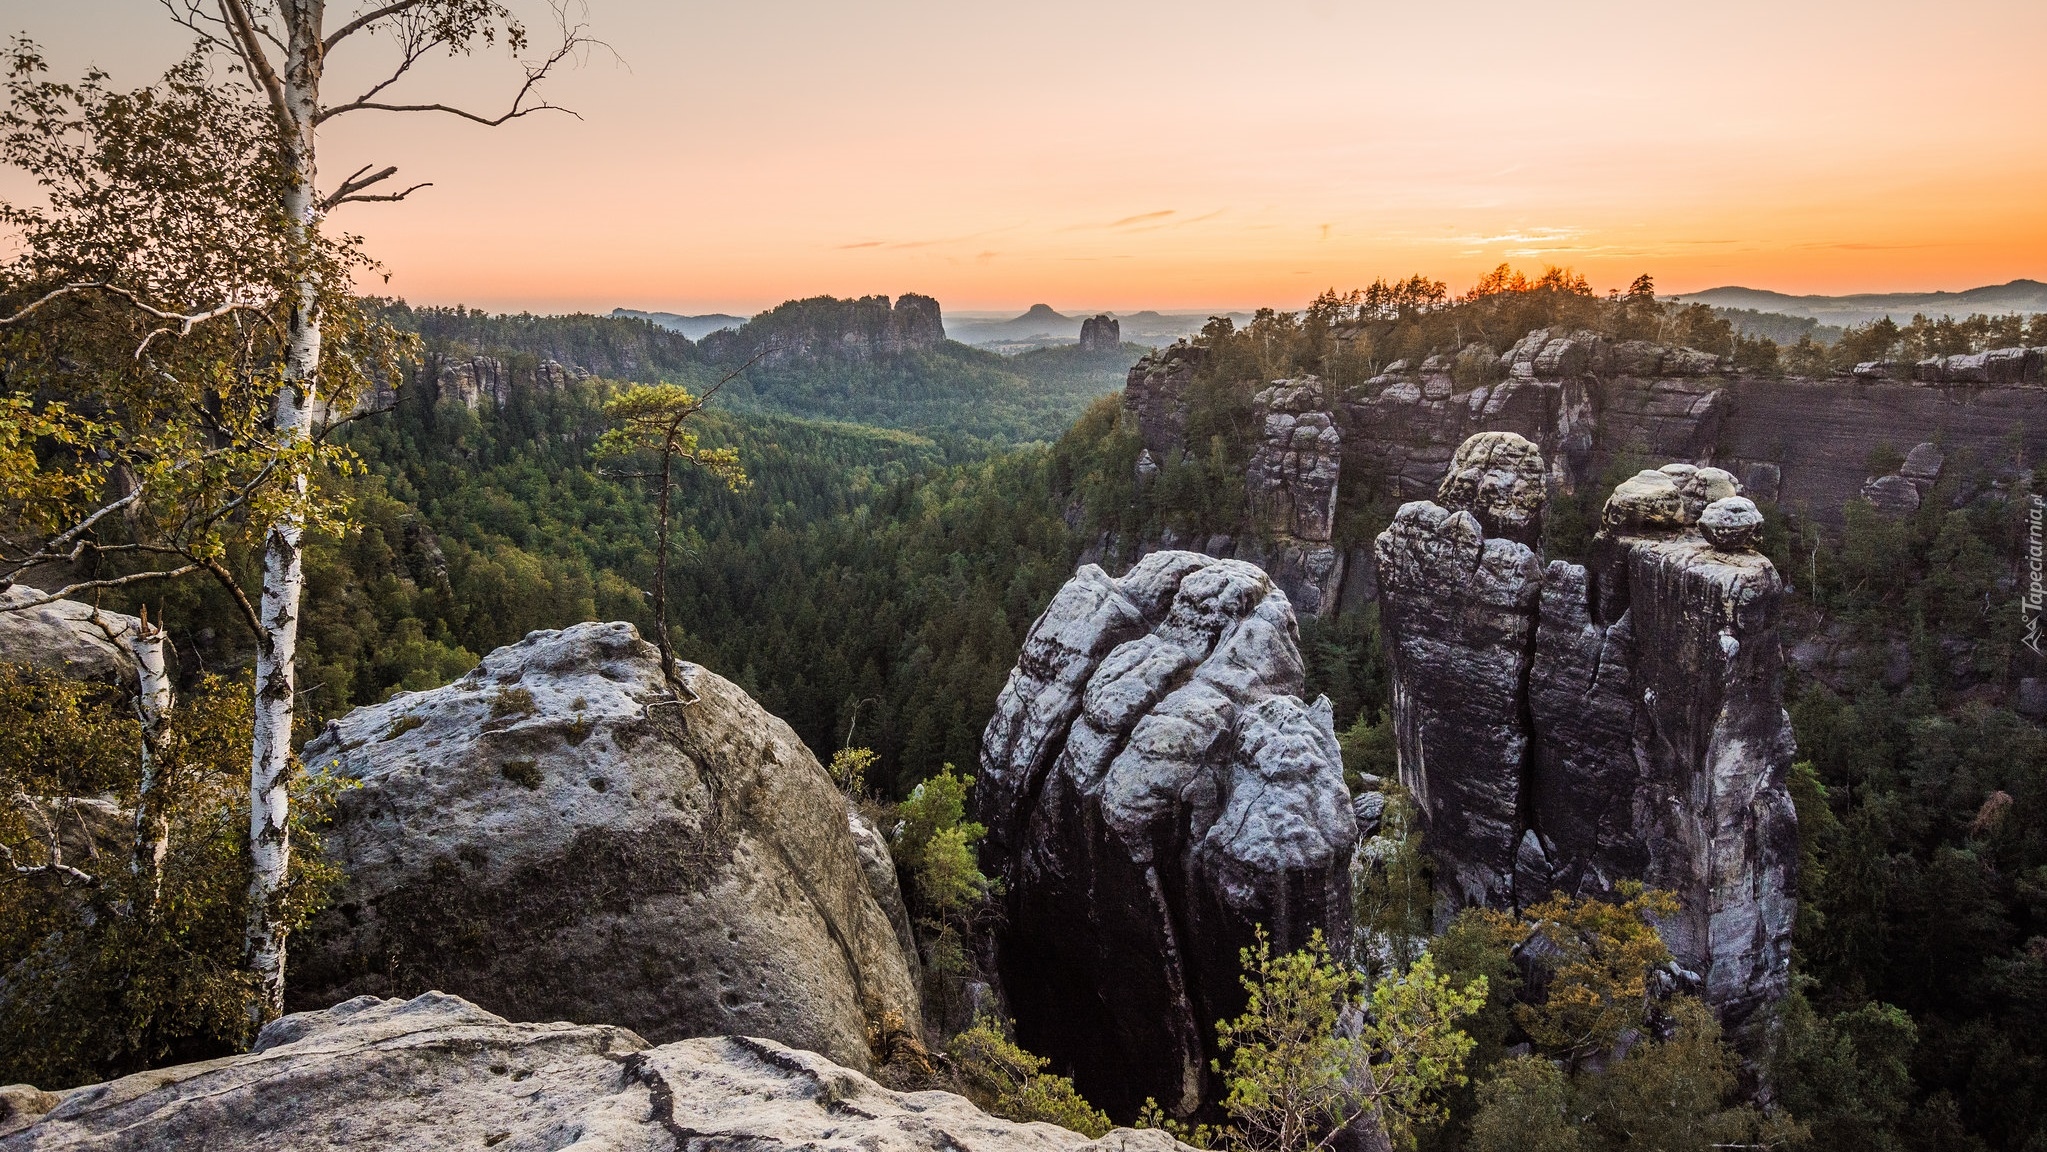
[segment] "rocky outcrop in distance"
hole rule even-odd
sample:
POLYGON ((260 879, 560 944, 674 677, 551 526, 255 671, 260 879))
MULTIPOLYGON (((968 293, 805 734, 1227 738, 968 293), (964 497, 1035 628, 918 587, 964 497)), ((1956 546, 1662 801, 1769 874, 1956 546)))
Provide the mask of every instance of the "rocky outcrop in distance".
POLYGON ((312 1009, 360 994, 408 996, 434 989, 465 996, 513 1019, 617 1023, 660 1041, 733 1032, 766 1037, 867 1068, 867 1023, 891 1010, 913 1025, 921 1018, 893 869, 862 859, 882 847, 850 818, 845 800, 795 734, 727 680, 685 663, 680 694, 664 681, 655 651, 628 623, 591 624, 537 633, 495 652, 454 684, 353 711, 303 749, 308 769, 350 780, 324 841, 347 878, 328 911, 293 942, 289 1004, 312 1009))
POLYGON ((1784 659, 1776 627, 1784 588, 1771 562, 1752 549, 1762 517, 1727 471, 1677 463, 1621 483, 1606 503, 1589 565, 1543 560, 1529 543, 1502 533, 1503 511, 1539 507, 1541 468, 1535 445, 1513 434, 1483 433, 1464 445, 1435 499, 1406 503, 1375 543, 1401 781, 1415 800, 1437 870, 1440 915, 1468 905, 1523 909, 1557 892, 1597 896, 1630 879, 1675 893, 1682 911, 1661 929, 1677 961, 1730 1023, 1741 1023, 1786 992, 1796 888, 1797 828, 1786 782, 1795 747, 1783 701, 1784 659), (1513 461, 1486 483, 1470 484, 1466 466, 1479 459, 1513 461))
POLYGON ((1079 348, 1085 352, 1114 352, 1121 348, 1120 321, 1104 313, 1084 320, 1079 335, 1079 348))
POLYGON ((691 1039, 655 1047, 630 1030, 608 1025, 513 1023, 454 996, 431 992, 408 1001, 365 997, 271 1022, 248 1054, 162 1069, 54 1094, 19 1085, 0 1090, 0 1152, 118 1151, 187 1148, 224 1152, 312 1152, 383 1148, 489 1148, 501 1152, 540 1152, 553 1149, 652 1150, 707 1148, 836 1152, 1173 1152, 1181 1147, 1162 1132, 1119 1129, 1096 1141, 1052 1124, 1011 1122, 987 1116, 962 1097, 941 1091, 898 1093, 817 1054, 746 1036, 691 1039))
POLYGON ((983 861, 1006 885, 1007 915, 997 941, 1000 973, 1022 1044, 1071 1070, 1082 1093, 1114 1115, 1132 1115, 1147 1096, 1183 1116, 1213 1094, 1214 1022, 1242 1010, 1239 953, 1263 924, 1279 948, 1298 948, 1319 928, 1340 956, 1351 951, 1350 859, 1358 832, 1326 698, 1309 705, 1297 698, 1305 678, 1295 618, 1284 594, 1252 564, 1175 551, 1152 554, 1118 580, 1092 564, 1081 567, 1032 627, 983 737, 977 802, 989 833, 983 861))
POLYGON ((709 360, 724 363, 741 363, 759 353, 763 366, 838 357, 862 360, 934 348, 946 339, 939 302, 928 296, 906 293, 892 302, 885 294, 848 300, 825 296, 787 302, 755 317, 739 329, 713 332, 698 345, 709 360))
MULTIPOLYGON (((1534 445, 1545 461, 1545 486, 1551 493, 1580 491, 1624 461, 1671 460, 1720 468, 1740 480, 1749 496, 1828 527, 1839 527, 1844 504, 1860 496, 1894 516, 1917 508, 1941 473, 1941 460, 1971 462, 1962 497, 2018 477, 2021 462, 2047 457, 2047 349, 2011 349, 1904 364, 1866 365, 1853 376, 1820 379, 1751 377, 1711 354, 1639 341, 1611 341, 1593 332, 1540 329, 1495 357, 1481 346, 1416 362, 1397 361, 1359 388, 1325 392, 1314 408, 1339 438, 1329 487, 1409 500, 1434 494, 1458 447, 1476 432, 1512 432, 1534 445), (1933 456, 1932 469, 1870 477, 1866 464, 1875 454, 1909 449, 1933 456)), ((1245 478, 1249 499, 1242 531, 1193 539, 1168 534, 1135 549, 1189 548, 1260 564, 1284 586, 1297 611, 1318 616, 1361 608, 1378 594, 1369 545, 1322 548, 1292 532, 1290 493, 1262 453, 1245 478)), ((1205 357, 1198 346, 1178 345, 1147 356, 1130 370, 1122 401, 1145 450, 1139 475, 1183 457, 1189 388, 1205 357)), ((1265 390, 1297 388, 1302 381, 1274 381, 1265 390)))

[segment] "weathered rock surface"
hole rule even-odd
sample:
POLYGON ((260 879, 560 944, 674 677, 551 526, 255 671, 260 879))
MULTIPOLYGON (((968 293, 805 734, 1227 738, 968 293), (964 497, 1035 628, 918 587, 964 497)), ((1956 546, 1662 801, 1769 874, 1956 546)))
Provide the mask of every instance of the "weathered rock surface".
POLYGON ((1327 410, 1320 380, 1309 378, 1277 381, 1254 397, 1254 414, 1264 434, 1248 465, 1247 485, 1253 530, 1306 541, 1327 542, 1333 534, 1342 438, 1327 410))
POLYGON ((1502 536, 1533 546, 1540 537, 1540 515, 1544 500, 1544 465, 1539 449, 1527 439, 1511 432, 1490 432, 1473 435, 1460 446, 1437 493, 1436 502, 1445 507, 1470 510, 1488 535, 1502 536))
POLYGON ((583 624, 499 649, 455 684, 354 711, 303 750, 308 767, 360 782, 344 794, 326 844, 349 877, 333 908, 293 943, 291 1005, 314 1008, 359 994, 410 996, 434 988, 469 997, 514 1019, 605 1022, 660 1040, 734 1032, 765 1036, 866 1068, 866 1021, 887 1009, 920 1019, 893 876, 870 857, 881 847, 854 826, 841 795, 792 731, 723 678, 689 664, 681 677, 699 698, 680 704, 663 681, 654 650, 628 624, 583 624))
POLYGON ((509 1022, 456 997, 430 992, 409 1001, 355 998, 327 1010, 287 1016, 267 1026, 250 1054, 152 1071, 59 1094, 5 1089, 13 1118, 0 1114, 0 1148, 10 1152, 190 1148, 221 1152, 386 1148, 488 1148, 509 1152, 567 1149, 614 1152, 719 1148, 909 1152, 972 1149, 994 1152, 1171 1152, 1179 1147, 1161 1132, 1120 1129, 1097 1141, 1045 1123, 1020 1124, 987 1116, 962 1097, 944 1092, 895 1093, 816 1054, 742 1036, 696 1039, 656 1047, 616 1026, 509 1022))
POLYGON ((1008 916, 999 944, 1001 973, 1022 1044, 1072 1070, 1081 1091, 1116 1115, 1130 1114, 1149 1095, 1177 1113, 1191 1111, 1213 1084, 1213 1022, 1241 1009, 1238 951, 1263 923, 1281 948, 1297 947, 1319 927, 1340 954, 1350 950, 1349 860, 1357 826, 1326 699, 1309 706, 1297 698, 1304 676, 1293 609, 1268 576, 1250 564, 1172 550, 1149 555, 1120 580, 1084 565, 1033 626, 984 736, 977 799, 990 830, 985 860, 1007 882, 1008 916))
POLYGON ((1699 976, 1707 999, 1737 1024, 1786 991, 1796 875, 1796 833, 1785 777, 1795 749, 1782 700, 1784 660, 1776 629, 1783 588, 1774 567, 1750 547, 1762 518, 1724 470, 1679 465, 1641 473, 1618 487, 1603 510, 1591 568, 1559 561, 1542 566, 1526 545, 1487 536, 1470 509, 1408 503, 1377 541, 1382 613, 1393 673, 1393 707, 1402 781, 1417 800, 1444 905, 1526 906, 1556 891, 1596 895, 1629 878, 1677 893, 1682 911, 1663 931, 1679 963, 1699 976))
MULTIPOLYGON (((1404 505, 1375 545, 1382 622, 1393 676, 1392 710, 1402 778, 1429 827, 1428 842, 1444 867, 1441 877, 1459 904, 1509 905, 1520 826, 1521 781, 1526 754, 1527 665, 1542 582, 1540 563, 1529 545, 1503 537, 1488 537, 1474 509, 1482 502, 1511 509, 1525 506, 1527 492, 1510 484, 1462 484, 1454 472, 1443 490, 1466 501, 1455 508, 1421 500, 1404 505)), ((1518 461, 1510 473, 1520 477, 1534 446, 1517 437, 1473 450, 1472 460, 1494 451, 1518 461)), ((1536 459, 1533 487, 1539 505, 1541 463, 1536 459)))
POLYGON ((1116 319, 1105 314, 1085 319, 1080 330, 1079 346, 1082 351, 1113 352, 1121 347, 1120 322, 1116 319))
POLYGON ((72 600, 59 600, 31 608, 11 608, 43 598, 43 591, 17 583, 0 590, 0 661, 43 668, 72 678, 101 680, 133 690, 136 683, 137 661, 126 640, 137 635, 137 617, 104 610, 72 600))
POLYGON ((1188 400, 1187 392, 1206 357, 1206 349, 1182 341, 1146 355, 1129 370, 1121 404, 1135 423, 1145 448, 1158 460, 1175 459, 1186 449, 1183 442, 1188 400))

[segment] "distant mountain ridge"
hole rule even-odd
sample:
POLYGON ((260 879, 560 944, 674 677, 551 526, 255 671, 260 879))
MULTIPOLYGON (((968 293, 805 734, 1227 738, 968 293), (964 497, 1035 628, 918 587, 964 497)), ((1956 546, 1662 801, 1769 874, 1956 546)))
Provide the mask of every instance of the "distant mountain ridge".
POLYGON ((643 311, 619 307, 610 314, 615 317, 645 320, 665 329, 679 333, 694 341, 719 330, 735 329, 746 323, 747 318, 728 314, 683 315, 667 312, 643 311))
MULTIPOLYGON (((1009 319, 954 315, 948 322, 949 335, 962 343, 990 347, 1004 352, 1077 343, 1085 318, 1096 315, 1098 310, 1082 310, 1076 315, 1066 315, 1041 302, 1020 315, 1009 319)), ((1168 313, 1148 310, 1127 314, 1104 310, 1099 313, 1119 320, 1122 340, 1138 345, 1162 345, 1197 334, 1211 317, 1223 313, 1205 312, 1168 313)), ((1237 312, 1225 314, 1238 324, 1247 323, 1251 314, 1237 312)))
POLYGON ((1749 310, 1809 318, 1830 325, 1863 324, 1885 316, 1904 323, 1914 314, 1963 316, 1974 314, 2047 313, 2047 283, 2031 279, 2016 279, 2005 284, 1984 286, 1956 292, 1947 291, 1855 294, 1842 296, 1796 295, 1736 286, 1727 286, 1672 297, 1680 303, 1704 303, 1719 308, 1749 310))

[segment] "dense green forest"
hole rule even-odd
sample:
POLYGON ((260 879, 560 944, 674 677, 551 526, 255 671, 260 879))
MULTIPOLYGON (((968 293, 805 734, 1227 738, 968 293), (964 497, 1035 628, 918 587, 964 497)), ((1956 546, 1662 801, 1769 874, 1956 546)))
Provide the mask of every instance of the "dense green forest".
MULTIPOLYGON (((1210 355, 1194 386, 1189 442, 1208 445, 1141 488, 1132 478, 1137 442, 1114 397, 1093 400, 1057 441, 997 450, 960 419, 924 432, 766 411, 759 391, 722 392, 700 428, 706 444, 737 448, 754 485, 735 494, 705 475, 682 478, 683 526, 669 586, 678 651, 739 682, 825 758, 847 744, 877 751, 866 778, 881 800, 901 800, 948 764, 972 767, 983 726, 1029 625, 1089 546, 1180 530, 1229 531, 1240 525, 1251 394, 1260 380, 1307 372, 1358 385, 1394 358, 1460 351, 1467 372, 1530 327, 1568 325, 1730 351, 1752 347, 1709 311, 1659 306, 1648 289, 1602 298, 1562 273, 1537 281, 1502 279, 1456 300, 1425 280, 1324 297, 1302 313, 1263 311, 1242 329, 1220 320, 1200 337, 1210 355)), ((2047 994, 2047 737, 2007 706, 2026 657, 2015 645, 2013 567, 2027 540, 2019 492, 1990 492, 1957 508, 1952 488, 1902 522, 1851 506, 1843 533, 1824 539, 1770 512, 1772 555, 1793 580, 1795 628, 1827 628, 1855 654, 1841 675, 1793 684, 1805 873, 1797 961, 1800 983, 1765 1067, 1772 1093, 1821 1148, 2028 1148, 2047 1138, 2047 1048, 2040 1025, 2047 994)), ((395 410, 353 423, 341 437, 364 467, 344 479, 353 525, 310 549, 302 663, 304 732, 355 705, 444 682, 530 629, 617 617, 648 627, 653 503, 639 480, 609 474, 592 455, 612 385, 595 377, 542 388, 528 369, 539 356, 644 357, 648 372, 707 386, 719 378, 693 349, 602 325, 418 311, 428 353, 506 355, 518 368, 509 402, 469 408, 424 388, 403 388, 395 410)), ((1349 754, 1384 768, 1386 679, 1371 611, 1303 625, 1313 691, 1332 695, 1349 754)), ((148 597, 170 625, 190 675, 238 666, 248 651, 216 586, 188 581, 148 597)), ((808 397, 775 403, 838 416, 876 415, 833 394, 831 381, 942 377, 978 354, 811 373, 808 397)), ((1103 369, 1069 349, 1022 357, 1035 381, 1066 380, 1066 404, 1085 401, 1103 369)), ((1524 1066, 1481 1044, 1461 1108, 1504 1099, 1524 1066)), ((1366 541, 1390 513, 1390 494, 1361 483, 1346 487, 1337 535, 1366 541)), ((1996 325, 1954 337, 1930 325, 1850 332, 1842 344, 1997 340, 1996 325)), ((939 397, 979 388, 971 374, 906 393, 893 412, 947 413, 939 397)), ((1431 1148, 1490 1147, 1468 1113, 1426 1138, 1431 1148)))

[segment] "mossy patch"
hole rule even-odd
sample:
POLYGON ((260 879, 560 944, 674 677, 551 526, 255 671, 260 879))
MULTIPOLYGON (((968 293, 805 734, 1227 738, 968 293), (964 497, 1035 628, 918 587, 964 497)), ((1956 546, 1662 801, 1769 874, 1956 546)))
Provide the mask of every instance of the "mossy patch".
POLYGON ((504 718, 531 714, 537 707, 531 690, 515 687, 507 687, 499 690, 491 699, 491 717, 496 718, 504 718))
POLYGON ((536 761, 528 759, 507 761, 500 765, 500 773, 504 778, 529 790, 537 790, 543 782, 544 776, 536 761))
POLYGON ((409 713, 400 716, 392 722, 381 738, 385 741, 393 740, 421 726, 426 722, 424 716, 409 713))

